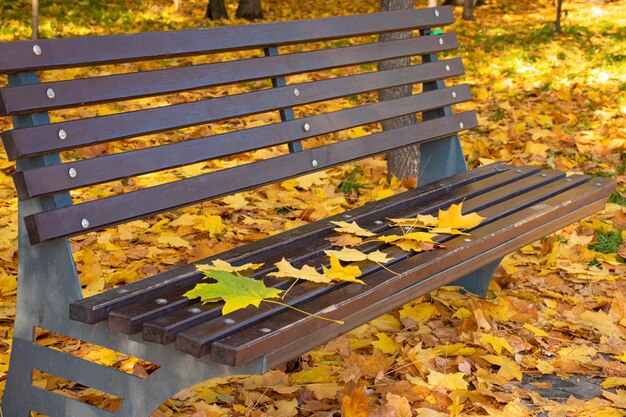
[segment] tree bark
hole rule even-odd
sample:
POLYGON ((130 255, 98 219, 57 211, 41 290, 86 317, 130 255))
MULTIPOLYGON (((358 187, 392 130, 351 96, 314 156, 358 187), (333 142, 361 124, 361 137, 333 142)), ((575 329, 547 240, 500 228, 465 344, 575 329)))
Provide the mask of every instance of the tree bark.
MULTIPOLYGON (((408 178, 416 181, 419 169, 419 145, 413 145, 403 148, 391 151, 387 153, 388 174, 388 180, 394 176, 398 178, 408 178)), ((412 94, 412 85, 380 90, 378 93, 380 102, 408 96, 412 94)), ((416 123, 417 121, 415 114, 399 117, 381 122, 384 131, 406 126, 416 123)), ((408 10, 413 8, 414 0, 381 0, 381 11, 404 10, 408 10)), ((381 71, 408 66, 410 65, 410 57, 383 61, 378 63, 378 70, 381 71)), ((380 35, 379 41, 383 42, 392 40, 409 38, 412 35, 410 31, 405 32, 398 32, 380 35)))
POLYGON ((226 9, 224 0, 209 0, 206 11, 205 17, 211 20, 228 19, 228 14, 226 9))
POLYGON ((563 0, 558 0, 557 5, 557 14, 555 24, 555 33, 560 35, 561 31, 561 17, 563 0))
POLYGON ((34 40, 38 39, 39 14, 39 0, 32 0, 32 39, 34 40))
POLYGON ((236 12, 236 17, 245 19, 249 20, 260 19, 264 18, 261 4, 261 0, 239 0, 238 8, 236 12))
POLYGON ((474 14, 475 0, 465 0, 464 2, 464 6, 462 15, 462 19, 465 20, 475 20, 474 14))

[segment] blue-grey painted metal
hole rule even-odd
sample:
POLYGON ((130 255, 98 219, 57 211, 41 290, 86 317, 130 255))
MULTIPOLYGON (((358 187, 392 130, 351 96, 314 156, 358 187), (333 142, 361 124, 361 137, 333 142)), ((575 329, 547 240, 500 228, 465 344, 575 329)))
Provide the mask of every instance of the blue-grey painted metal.
MULTIPOLYGON (((289 121, 295 119, 295 115, 293 109, 290 107, 287 108, 281 109, 280 108, 279 113, 282 121, 289 121)), ((302 151, 302 145, 300 141, 296 141, 288 144, 289 153, 293 153, 302 151)), ((283 87, 287 86, 285 77, 278 77, 276 78, 272 78, 272 83, 273 87, 283 87)), ((278 56, 279 52, 277 47, 269 47, 264 49, 265 56, 278 56)))
POLYGON ((467 275, 452 283, 451 285, 460 286, 466 291, 477 295, 482 298, 486 297, 489 286, 491 282, 492 278, 501 262, 501 258, 467 275))
MULTIPOLYGON (((2 404, 3 416, 28 417, 32 410, 54 417, 148 416, 160 405, 180 390, 205 380, 226 375, 259 374, 267 369, 262 359, 252 362, 243 367, 235 368, 213 362, 209 359, 199 359, 175 350, 173 345, 159 346, 144 341, 137 335, 131 337, 110 332, 105 323, 91 325, 69 320, 69 303, 83 296, 68 240, 60 239, 31 246, 25 230, 24 217, 39 211, 71 205, 71 198, 68 193, 18 202, 18 237, 19 253, 17 303, 13 342, 7 381, 2 404), (38 327, 159 364, 160 368, 144 379, 35 344, 34 331, 38 327), (32 385, 32 373, 34 369, 68 379, 123 398, 121 406, 113 413, 67 398, 32 385)), ((45 113, 13 117, 14 128, 49 124, 49 116, 45 113)), ((16 166, 18 170, 61 163, 59 155, 18 160, 16 166)), ((9 85, 21 85, 39 82, 35 73, 23 73, 9 76, 9 85)))
MULTIPOLYGON (((420 147, 420 159, 418 179, 418 186, 422 186, 453 175, 468 171, 458 134, 449 137, 421 144, 420 147)), ((444 116, 448 116, 452 114, 451 108, 447 106, 440 109, 436 109, 422 113, 422 120, 425 121, 444 116)), ((423 84, 424 91, 430 91, 445 88, 444 81, 440 80, 423 84)), ((438 57, 435 53, 421 56, 424 63, 438 61, 438 57)), ((420 30, 420 36, 430 36, 430 29, 420 30)))

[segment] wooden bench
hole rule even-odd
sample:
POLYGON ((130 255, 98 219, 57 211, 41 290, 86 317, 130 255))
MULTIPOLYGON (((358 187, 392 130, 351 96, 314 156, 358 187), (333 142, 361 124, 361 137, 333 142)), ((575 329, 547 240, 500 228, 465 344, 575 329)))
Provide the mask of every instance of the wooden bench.
POLYGON ((114 36, 0 43, 0 73, 8 73, 9 85, 0 90, 0 114, 13 116, 13 129, 1 134, 6 152, 16 163, 15 183, 19 198, 19 280, 17 312, 9 373, 3 404, 4 416, 25 417, 33 410, 51 416, 110 416, 110 412, 51 393, 31 384, 34 368, 124 398, 114 416, 146 416, 175 393, 199 381, 223 375, 261 373, 440 286, 455 282, 483 294, 502 256, 603 208, 606 196, 616 187, 612 181, 499 163, 467 171, 457 133, 477 125, 474 111, 451 113, 450 105, 471 99, 468 85, 444 86, 444 80, 464 73, 460 58, 438 60, 438 53, 458 47, 454 33, 433 35, 430 30, 454 22, 449 6, 419 10, 211 29, 114 36), (321 285, 303 282, 292 287, 284 301, 308 311, 346 322, 342 325, 310 317, 271 303, 220 316, 220 303, 201 304, 182 295, 202 279, 192 263, 83 299, 68 238, 383 153, 417 143, 422 144, 419 188, 233 249, 197 263, 219 258, 237 265, 258 261, 267 265, 254 275, 270 286, 285 289, 294 281, 265 276, 283 256, 296 266, 325 264, 334 220, 352 220, 378 234, 400 233, 385 220, 436 212, 463 201, 465 212, 479 212, 486 220, 468 235, 441 237, 443 248, 411 254, 375 241, 359 247, 364 251, 381 250, 396 258, 389 266, 398 276, 372 263, 360 262, 364 284, 321 285), (72 204, 71 190, 288 143, 291 153, 128 192, 72 204), (282 121, 220 134, 83 159, 60 159, 59 152, 204 124, 278 111, 282 121), (36 344, 35 329, 44 329, 154 362, 161 367, 147 378, 137 377, 36 344), (48 111, 212 88, 245 83, 252 90, 241 94, 215 93, 178 104, 132 111, 120 104, 120 113, 50 123, 48 111), (402 85, 423 85, 420 94, 295 118, 293 107, 353 96, 402 85), (315 146, 305 140, 409 114, 421 114, 419 124, 315 146), (256 58, 206 63, 186 59, 161 70, 128 72, 128 62, 199 57, 239 50, 260 52, 256 58), (42 83, 35 72, 91 66, 106 65, 113 75, 42 83), (376 72, 375 62, 415 56, 413 66, 376 72), (414 38, 377 43, 378 34, 416 30, 414 38), (286 75, 326 71, 313 81, 286 84, 286 75), (279 46, 309 44, 305 52, 278 54, 279 46), (336 68, 362 66, 359 74, 347 76, 336 68), (272 80, 273 88, 259 88, 258 80, 272 80))

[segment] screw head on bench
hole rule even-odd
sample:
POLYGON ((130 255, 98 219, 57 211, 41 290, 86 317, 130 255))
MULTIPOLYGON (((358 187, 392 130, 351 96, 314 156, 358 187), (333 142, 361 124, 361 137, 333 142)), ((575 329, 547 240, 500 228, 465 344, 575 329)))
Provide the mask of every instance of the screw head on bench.
POLYGON ((299 96, 300 94, 300 92, 298 88, 294 88, 293 93, 295 96, 299 96))
POLYGON ((163 305, 168 303, 167 299, 163 298, 157 298, 156 300, 155 298, 155 303, 159 305, 163 305))
POLYGON ((445 68, 446 71, 449 72, 450 72, 451 69, 449 65, 446 65, 445 68))
POLYGON ((439 38, 439 44, 442 45, 444 44, 444 42, 443 38, 439 38))
POLYGON ((313 167, 317 167, 318 165, 318 161, 314 159, 313 161, 312 159, 312 163, 311 161, 313 167))
POLYGON ((227 324, 231 325, 236 323, 236 321, 234 319, 230 318, 226 318, 225 317, 224 322, 227 324))
POLYGON ((88 220, 85 217, 81 222, 81 226, 85 229, 87 229, 88 228, 90 224, 88 220))
POLYGON ((309 131, 310 129, 310 125, 307 123, 306 122, 303 126, 303 130, 305 131, 309 131))
POLYGON ((457 97, 457 93, 454 91, 453 90, 451 94, 453 98, 456 98, 457 97))
POLYGON ((570 178, 566 178, 565 180, 566 182, 570 182, 573 180, 570 178))
POLYGON ((187 310, 190 314, 197 314, 203 311, 200 308, 196 307, 192 307, 187 310))
POLYGON ((259 329, 259 330, 264 333, 270 333, 272 330, 270 328, 264 327, 262 328, 259 329))
POLYGON ((385 224, 384 223, 384 222, 380 220, 376 220, 375 219, 374 224, 379 225, 385 224))
POLYGON ((37 44, 33 46, 33 53, 38 56, 41 55, 42 51, 41 47, 37 44))
POLYGON ((343 214, 342 217, 345 218, 350 218, 353 217, 349 214, 343 214))
POLYGON ((124 288, 119 288, 115 291, 120 294, 128 293, 129 291, 128 289, 124 288))
POLYGON ((60 129, 58 132, 58 135, 59 139, 64 140, 67 138, 67 134, 65 130, 64 129, 60 129))
POLYGON ((68 174, 71 178, 75 178, 77 175, 77 170, 75 168, 71 168, 68 170, 68 174))
POLYGON ((473 241, 469 238, 466 238, 465 237, 464 242, 469 243, 473 241))
POLYGON ((540 176, 543 177, 547 177, 547 174, 543 173, 541 173, 540 176))
POLYGON ((459 126, 462 130, 464 128, 464 124, 465 123, 461 122, 460 121, 459 126))
POLYGON ((53 99, 55 96, 55 92, 52 88, 48 88, 46 91, 46 94, 48 98, 53 99))
POLYGON ((434 11, 434 15, 437 17, 439 17, 440 14, 438 10, 439 9, 435 9, 434 11))

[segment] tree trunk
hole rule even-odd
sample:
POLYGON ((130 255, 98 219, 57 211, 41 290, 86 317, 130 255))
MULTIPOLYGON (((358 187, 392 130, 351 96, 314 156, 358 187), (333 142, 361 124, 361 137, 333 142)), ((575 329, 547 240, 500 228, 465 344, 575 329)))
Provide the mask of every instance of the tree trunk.
MULTIPOLYGON (((404 148, 391 151, 387 153, 388 172, 388 180, 394 176, 398 178, 410 178, 416 185, 419 166, 419 145, 412 145, 404 148)), ((412 86, 397 87, 381 90, 378 93, 380 102, 408 96, 412 94, 412 86)), ((417 121, 415 114, 399 117, 381 122, 384 131, 406 126, 416 123, 417 121)), ((381 11, 402 10, 412 9, 414 0, 381 0, 381 11)), ((378 63, 378 70, 382 71, 410 65, 410 57, 383 61, 378 63)), ((380 35, 379 40, 381 42, 399 39, 403 39, 411 37, 411 31, 399 32, 380 35)))
POLYGON ((228 19, 228 14, 225 5, 225 0, 209 0, 206 11, 205 17, 211 20, 228 19))
POLYGON ((39 0, 32 0, 32 39, 34 40, 38 39, 39 14, 39 0))
POLYGON ((437 7, 439 2, 439 0, 428 0, 428 7, 437 7))
POLYGON ((264 18, 262 9, 261 4, 261 0, 239 0, 238 8, 236 12, 236 17, 245 19, 249 20, 260 19, 264 18))
POLYGON ((462 19, 465 20, 475 20, 474 14, 475 0, 465 0, 464 2, 464 6, 462 15, 462 19))
POLYGON ((561 16, 563 0, 558 0, 557 5, 557 14, 555 24, 555 33, 560 35, 561 31, 561 16))

